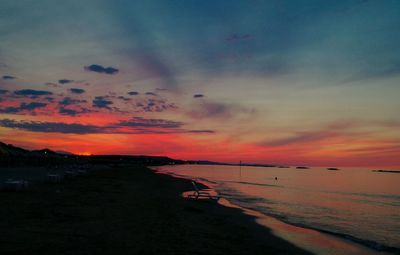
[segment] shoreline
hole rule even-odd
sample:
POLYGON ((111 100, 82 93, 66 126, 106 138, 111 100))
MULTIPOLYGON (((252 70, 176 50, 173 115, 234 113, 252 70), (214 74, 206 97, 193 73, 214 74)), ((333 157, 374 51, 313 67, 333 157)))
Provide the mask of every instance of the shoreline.
MULTIPOLYGON (((255 209, 243 207, 232 202, 227 199, 222 199, 220 204, 227 207, 237 208, 243 211, 242 213, 252 216, 262 226, 272 230, 278 236, 290 242, 311 252, 319 254, 335 254, 335 252, 342 254, 378 254, 382 255, 389 254, 400 254, 399 248, 384 246, 380 249, 374 248, 378 244, 371 241, 358 239, 358 238, 338 233, 331 232, 307 226, 300 225, 292 223, 271 215, 253 210, 255 209), (314 243, 308 241, 311 239, 316 239, 314 243), (334 250, 337 250, 333 253, 330 253, 334 250)), ((151 167, 156 173, 168 175, 180 179, 192 180, 217 193, 217 192, 213 186, 214 184, 204 179, 192 178, 170 173, 157 172, 157 167, 151 167)))
POLYGON ((160 254, 312 254, 272 234, 270 230, 256 223, 254 217, 243 214, 241 210, 212 203, 187 200, 181 197, 182 192, 192 190, 190 181, 159 174, 146 167, 129 165, 122 167, 109 167, 90 171, 88 175, 70 180, 60 184, 37 183, 28 190, 21 192, 0 192, 1 207, 0 211, 2 235, 0 235, 0 254, 113 254, 117 253, 160 254))

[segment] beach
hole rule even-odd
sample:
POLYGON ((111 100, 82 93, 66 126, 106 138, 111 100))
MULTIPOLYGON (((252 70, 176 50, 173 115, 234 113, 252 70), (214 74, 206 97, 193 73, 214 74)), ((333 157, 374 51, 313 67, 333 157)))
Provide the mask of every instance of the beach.
POLYGON ((107 167, 91 170, 87 176, 82 176, 57 184, 37 183, 24 192, 0 192, 1 207, 0 212, 1 221, 0 254, 178 254, 311 254, 274 235, 270 230, 256 223, 254 217, 244 214, 237 208, 229 208, 213 202, 189 200, 182 197, 182 193, 192 189, 190 181, 156 173, 143 166, 128 165, 107 167))

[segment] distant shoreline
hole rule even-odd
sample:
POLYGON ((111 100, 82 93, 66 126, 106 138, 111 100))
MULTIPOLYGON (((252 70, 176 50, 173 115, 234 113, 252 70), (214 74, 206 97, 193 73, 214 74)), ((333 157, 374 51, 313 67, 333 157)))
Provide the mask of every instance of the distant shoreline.
POLYGON ((372 172, 389 173, 400 173, 400 170, 372 170, 372 172))

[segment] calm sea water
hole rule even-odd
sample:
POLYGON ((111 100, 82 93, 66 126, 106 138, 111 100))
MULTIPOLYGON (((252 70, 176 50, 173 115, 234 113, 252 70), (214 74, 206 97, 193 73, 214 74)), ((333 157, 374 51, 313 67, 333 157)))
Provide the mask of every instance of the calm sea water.
POLYGON ((234 166, 186 165, 159 167, 158 171, 205 181, 210 185, 220 194, 234 204, 276 217, 286 222, 297 225, 337 234, 377 248, 393 247, 400 248, 400 174, 373 172, 367 169, 343 168, 339 171, 330 171, 325 168, 313 168, 307 169, 281 168, 244 167, 234 166))

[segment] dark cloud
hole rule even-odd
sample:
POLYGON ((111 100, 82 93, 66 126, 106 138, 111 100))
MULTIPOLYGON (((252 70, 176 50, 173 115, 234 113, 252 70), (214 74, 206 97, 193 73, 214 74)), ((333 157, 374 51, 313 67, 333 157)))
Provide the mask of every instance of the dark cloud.
POLYGON ((157 94, 153 92, 146 92, 145 95, 153 96, 157 96, 157 94))
POLYGON ((0 89, 0 95, 2 95, 8 93, 8 90, 0 89))
POLYGON ((135 107, 136 105, 137 110, 135 111, 140 112, 161 112, 172 109, 176 109, 177 108, 174 103, 169 103, 163 100, 157 99, 147 99, 147 100, 139 102, 136 102, 135 107))
POLYGON ((139 92, 133 91, 129 92, 126 94, 133 95, 139 95, 139 92))
POLYGON ((5 75, 1 77, 5 80, 9 80, 16 79, 16 77, 8 75, 5 75))
POLYGON ((95 97, 95 99, 91 102, 93 103, 92 106, 97 108, 101 108, 112 109, 108 106, 114 103, 113 102, 109 100, 106 100, 105 97, 98 96, 100 97, 95 97))
POLYGON ((42 108, 47 106, 47 104, 46 103, 36 102, 31 102, 29 103, 21 103, 20 106, 16 107, 12 107, 0 108, 0 113, 14 114, 19 113, 23 111, 33 111, 39 108, 42 108))
POLYGON ((93 112, 95 112, 95 111, 82 107, 80 107, 73 109, 68 108, 64 107, 60 107, 59 109, 59 113, 62 115, 76 116, 77 115, 93 112))
POLYGON ((59 113, 63 115, 67 115, 74 116, 79 114, 93 112, 93 111, 81 106, 80 104, 84 103, 88 103, 87 102, 86 100, 81 100, 75 99, 68 97, 64 97, 63 100, 59 101, 58 103, 59 109, 59 113), (69 108, 70 105, 73 109, 69 108))
POLYGON ((71 87, 70 92, 76 94, 80 94, 85 93, 85 90, 84 89, 76 88, 72 88, 71 87))
POLYGON ((125 127, 142 128, 178 128, 182 127, 185 123, 175 121, 160 119, 147 119, 140 117, 135 117, 130 120, 126 121, 122 121, 117 125, 125 127))
POLYGON ((81 100, 73 99, 69 97, 64 97, 59 103, 59 105, 63 105, 64 106, 77 104, 82 103, 86 103, 87 101, 85 100, 81 100))
POLYGON ((100 65, 95 64, 91 64, 93 65, 83 67, 85 70, 100 73, 111 74, 115 74, 119 72, 119 69, 118 69, 111 67, 104 67, 100 65))
POLYGON ((123 128, 124 132, 139 134, 154 134, 152 133, 161 134, 186 133, 214 133, 214 130, 192 130, 182 128, 186 124, 180 121, 176 121, 161 119, 149 119, 141 117, 133 117, 132 119, 128 120, 121 121, 112 127, 115 128, 123 128), (126 132, 126 128, 129 128, 130 130, 126 132))
POLYGON ((20 111, 19 107, 8 107, 4 108, 0 108, 0 113, 10 114, 14 114, 20 112, 20 111))
POLYGON ((213 130, 189 130, 186 132, 191 133, 215 133, 215 131, 213 130))
POLYGON ((201 98, 206 97, 202 94, 196 94, 192 96, 195 98, 201 98))
POLYGON ((18 90, 14 91, 15 96, 16 95, 27 96, 37 96, 48 95, 52 95, 53 93, 49 91, 36 90, 30 89, 24 89, 22 90, 18 90))
MULTIPOLYGON (((211 130, 189 130, 180 128, 185 124, 181 122, 161 119, 147 119, 139 117, 135 117, 129 120, 125 120, 111 125, 102 126, 78 124, 76 123, 71 124, 67 123, 57 122, 24 121, 19 121, 7 119, 0 119, 0 126, 8 128, 19 129, 34 132, 57 133, 80 134, 108 133, 133 134, 163 134, 186 133, 205 133, 207 134, 215 132, 211 130)), ((79 113, 73 110, 63 109, 63 114, 73 116, 79 113)))
POLYGON ((82 103, 86 103, 88 101, 84 100, 80 100, 72 99, 67 97, 60 101, 59 104, 59 112, 60 114, 65 115, 74 116, 86 113, 95 112, 94 110, 91 110, 87 108, 80 105, 78 104, 82 103), (71 108, 72 106, 72 110, 71 108))
POLYGON ((30 103, 23 103, 20 105, 20 109, 23 110, 30 110, 28 111, 34 110, 38 108, 46 107, 47 105, 46 103, 36 102, 32 102, 30 103))
POLYGON ((29 121, 18 121, 7 119, 2 119, 0 122, 0 126, 10 128, 25 130, 35 132, 58 133, 82 134, 101 133, 105 131, 100 127, 92 125, 75 124, 70 124, 58 122, 51 122, 29 121))
POLYGON ((63 108, 65 107, 60 107, 59 109, 59 113, 63 115, 75 116, 76 115, 80 112, 79 111, 71 109, 63 108))
POLYGON ((61 84, 66 84, 74 82, 74 80, 65 79, 61 79, 57 81, 61 84))
POLYGON ((131 101, 133 99, 122 96, 118 96, 117 98, 126 102, 129 101, 131 101))

